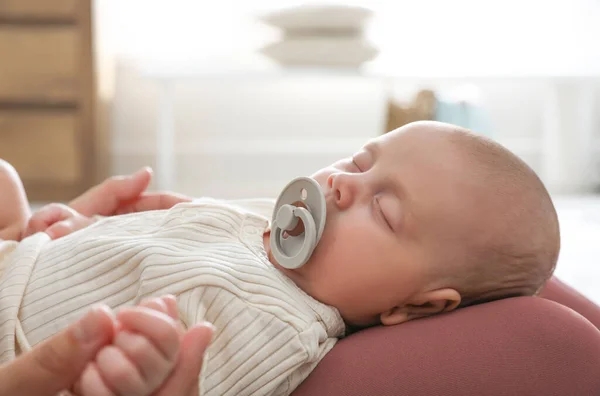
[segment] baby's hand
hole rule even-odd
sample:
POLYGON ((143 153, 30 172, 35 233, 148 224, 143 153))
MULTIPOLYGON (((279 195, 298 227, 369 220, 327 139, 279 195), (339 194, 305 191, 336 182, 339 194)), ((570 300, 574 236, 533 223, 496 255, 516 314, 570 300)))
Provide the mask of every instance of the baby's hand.
POLYGON ((152 394, 168 378, 176 364, 179 348, 180 337, 182 332, 177 323, 177 310, 175 298, 171 296, 149 300, 138 306, 121 310, 117 316, 119 323, 113 344, 105 347, 99 352, 94 362, 86 368, 75 388, 75 394, 83 396, 109 396, 120 395, 143 396, 152 394))
POLYGON ((94 218, 84 216, 68 206, 56 203, 52 203, 43 207, 32 215, 29 221, 26 229, 21 238, 24 238, 38 232, 45 232, 53 239, 57 239, 79 230, 88 226, 96 221, 94 218))

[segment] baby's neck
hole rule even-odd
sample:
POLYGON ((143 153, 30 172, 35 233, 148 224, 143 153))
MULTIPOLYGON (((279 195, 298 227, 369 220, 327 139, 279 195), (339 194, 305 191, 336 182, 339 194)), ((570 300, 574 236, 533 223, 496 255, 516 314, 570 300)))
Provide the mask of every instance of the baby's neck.
POLYGON ((263 238, 264 248, 268 259, 274 266, 276 268, 282 272, 284 272, 282 267, 278 264, 274 257, 273 257, 270 245, 270 234, 271 234, 270 230, 268 230, 263 234, 263 238))
POLYGON ((302 282, 298 282, 298 275, 297 271, 285 268, 278 263, 274 257, 271 250, 270 243, 270 229, 263 234, 263 238, 264 248, 268 259, 273 265, 276 269, 284 275, 292 280, 298 287, 304 291, 309 294, 302 286, 302 282))

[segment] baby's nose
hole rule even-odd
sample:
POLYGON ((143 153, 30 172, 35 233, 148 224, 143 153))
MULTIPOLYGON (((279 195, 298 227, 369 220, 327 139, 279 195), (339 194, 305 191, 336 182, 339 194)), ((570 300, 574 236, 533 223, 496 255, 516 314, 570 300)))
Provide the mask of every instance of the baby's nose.
POLYGON ((333 181, 335 174, 331 174, 327 179, 327 185, 329 189, 333 188, 333 181))
POLYGON ((327 182, 333 196, 335 202, 339 209, 345 209, 352 205, 355 193, 355 189, 354 184, 352 179, 351 181, 352 176, 348 174, 343 174, 334 174, 329 177, 327 182))

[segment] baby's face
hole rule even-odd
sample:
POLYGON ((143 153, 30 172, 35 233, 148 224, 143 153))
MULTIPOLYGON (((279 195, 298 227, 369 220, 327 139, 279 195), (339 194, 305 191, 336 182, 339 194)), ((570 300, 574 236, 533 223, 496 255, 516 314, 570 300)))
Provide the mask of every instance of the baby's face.
MULTIPOLYGON (((385 312, 401 314, 404 308, 408 320, 414 307, 427 310, 428 298, 445 287, 439 273, 439 263, 452 261, 453 256, 459 257, 462 253, 457 247, 463 234, 457 225, 463 223, 468 203, 459 188, 464 178, 458 156, 444 137, 444 124, 413 124, 370 141, 353 155, 316 172, 312 177, 322 186, 327 202, 327 219, 322 238, 309 262, 297 270, 281 269, 301 288, 319 301, 337 307, 347 323, 362 326, 385 322, 385 312)), ((442 299, 449 295, 441 293, 442 299)))

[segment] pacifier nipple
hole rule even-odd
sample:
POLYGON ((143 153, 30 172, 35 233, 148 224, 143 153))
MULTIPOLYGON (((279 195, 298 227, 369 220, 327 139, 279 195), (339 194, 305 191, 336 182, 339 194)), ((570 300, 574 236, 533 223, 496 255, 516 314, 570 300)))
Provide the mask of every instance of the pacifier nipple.
POLYGON ((293 180, 285 187, 278 198, 273 212, 272 233, 270 245, 275 260, 285 268, 293 269, 298 268, 307 262, 321 237, 324 227, 326 216, 326 203, 324 195, 318 183, 311 178, 301 177, 293 180))
MULTIPOLYGON (((300 218, 295 218, 296 221, 288 227, 285 227, 284 235, 289 236, 298 236, 302 234, 305 230, 304 224, 300 218)), ((295 202, 290 205, 297 207, 306 208, 308 207, 303 203, 299 201, 295 202)))

